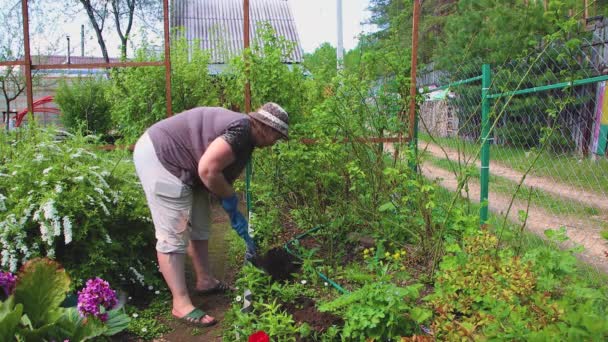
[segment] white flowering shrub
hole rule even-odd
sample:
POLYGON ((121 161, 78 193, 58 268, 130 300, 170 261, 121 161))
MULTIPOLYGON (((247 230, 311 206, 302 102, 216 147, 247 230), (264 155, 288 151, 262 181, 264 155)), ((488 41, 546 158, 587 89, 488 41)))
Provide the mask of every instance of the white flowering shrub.
POLYGON ((154 237, 144 196, 135 174, 130 153, 125 151, 102 151, 96 147, 96 137, 71 136, 57 141, 55 131, 32 127, 21 131, 14 135, 0 134, 0 268, 14 272, 22 264, 33 257, 44 256, 59 260, 70 272, 74 279, 74 286, 82 286, 82 280, 97 275, 114 283, 129 283, 148 286, 157 270, 155 264, 154 237))

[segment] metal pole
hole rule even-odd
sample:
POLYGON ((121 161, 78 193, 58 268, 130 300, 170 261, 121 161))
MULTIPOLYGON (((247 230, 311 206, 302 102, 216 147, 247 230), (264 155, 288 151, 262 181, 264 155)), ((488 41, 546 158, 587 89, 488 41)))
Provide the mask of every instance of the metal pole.
POLYGON ((173 115, 172 108, 171 80, 171 65, 170 42, 170 37, 169 18, 168 14, 169 10, 168 0, 163 0, 163 10, 164 32, 164 48, 165 54, 164 58, 165 72, 166 103, 167 115, 169 117, 173 115))
MULTIPOLYGON (((245 78, 245 87, 244 91, 245 101, 245 113, 251 113, 251 91, 249 79, 249 62, 247 56, 247 50, 250 46, 250 33, 249 10, 249 0, 243 0, 243 12, 244 16, 243 23, 243 30, 244 34, 243 38, 244 46, 245 78)), ((250 159, 246 166, 246 200, 248 217, 250 220, 252 211, 251 202, 251 191, 250 186, 252 174, 252 163, 250 159)))
POLYGON ((343 58, 344 54, 343 39, 343 21, 342 0, 337 0, 337 69, 340 70, 343 68, 343 58))
POLYGON ((410 147, 413 153, 413 158, 410 162, 410 166, 414 169, 417 167, 415 162, 417 153, 417 121, 416 108, 417 86, 416 80, 417 74, 418 37, 420 8, 420 0, 414 0, 413 22, 412 35, 412 49, 411 62, 410 79, 411 77, 410 90, 409 117, 409 135, 410 147))
POLYGON ((71 60, 70 45, 70 36, 68 35, 66 36, 67 42, 67 64, 71 64, 71 60))
POLYGON ((34 116, 33 109, 34 111, 33 100, 33 88, 32 84, 31 63, 30 43, 29 28, 29 17, 28 0, 22 0, 22 10, 23 26, 24 48, 24 66, 25 70, 26 86, 27 108, 33 121, 34 116))
POLYGON ((84 57, 85 42, 84 25, 81 25, 81 57, 84 57))
POLYGON ((481 94, 482 98, 482 107, 481 139, 482 145, 481 154, 480 187, 481 185, 480 202, 481 206, 480 213, 480 223, 485 224, 488 219, 488 202, 489 180, 490 145, 489 144, 493 138, 490 138, 490 121, 489 117, 490 111, 490 105, 489 90, 491 82, 491 69, 489 64, 482 64, 482 90, 481 94))

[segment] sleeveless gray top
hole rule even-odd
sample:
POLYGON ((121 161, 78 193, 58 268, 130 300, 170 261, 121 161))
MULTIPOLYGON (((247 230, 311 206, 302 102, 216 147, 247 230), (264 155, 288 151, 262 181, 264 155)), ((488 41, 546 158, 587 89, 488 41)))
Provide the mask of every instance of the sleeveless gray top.
POLYGON ((221 136, 231 147, 235 156, 235 161, 223 170, 224 177, 231 185, 240 174, 251 157, 254 147, 254 143, 251 133, 250 121, 247 115, 235 112, 219 107, 198 107, 180 113, 156 123, 147 129, 158 158, 165 168, 187 185, 194 186, 203 185, 198 173, 198 163, 201 157, 213 140, 221 136))

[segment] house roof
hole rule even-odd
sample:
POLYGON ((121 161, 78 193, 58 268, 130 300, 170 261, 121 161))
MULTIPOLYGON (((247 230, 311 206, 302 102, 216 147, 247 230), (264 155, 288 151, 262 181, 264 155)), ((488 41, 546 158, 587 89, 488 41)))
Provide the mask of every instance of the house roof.
MULTIPOLYGON (((170 22, 172 27, 184 27, 186 36, 189 41, 200 40, 201 49, 211 52, 211 64, 226 64, 231 57, 242 53, 243 44, 243 0, 175 0, 170 22)), ((252 43, 257 37, 257 29, 260 22, 269 22, 278 35, 296 43, 295 49, 284 62, 289 63, 302 63, 303 54, 296 26, 287 0, 250 0, 250 9, 251 37, 252 43)))
MULTIPOLYGON (((67 55, 32 55, 32 64, 41 64, 45 65, 52 64, 67 64, 67 55)), ((70 56, 70 64, 85 64, 102 63, 106 63, 103 57, 77 56, 70 56)), ((110 62, 118 62, 121 60, 117 58, 110 58, 110 62)))

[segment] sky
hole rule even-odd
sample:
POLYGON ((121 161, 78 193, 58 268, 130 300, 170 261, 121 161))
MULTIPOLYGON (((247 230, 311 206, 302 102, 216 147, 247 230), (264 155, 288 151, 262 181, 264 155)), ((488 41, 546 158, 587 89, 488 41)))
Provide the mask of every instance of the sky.
MULTIPOLYGON (((292 13, 297 26, 303 50, 306 52, 311 52, 325 41, 329 42, 336 47, 337 35, 337 0, 290 0, 292 13)), ((349 50, 355 47, 358 41, 357 37, 362 31, 369 32, 373 26, 361 24, 368 19, 371 14, 366 10, 369 5, 369 0, 342 0, 343 24, 343 38, 345 50, 349 50)))
MULTIPOLYGON (((101 56, 101 52, 98 46, 93 29, 90 26, 86 15, 76 3, 71 13, 64 13, 64 9, 56 8, 54 12, 55 19, 51 20, 59 25, 46 26, 44 32, 31 32, 31 43, 32 53, 46 54, 51 49, 53 54, 65 54, 67 45, 66 35, 69 35, 71 39, 70 43, 72 55, 81 55, 80 36, 81 25, 85 24, 85 54, 89 56, 101 56)), ((289 1, 304 52, 312 52, 324 42, 329 42, 332 46, 337 46, 337 0, 287 0, 289 1)), ((355 47, 358 41, 357 36, 363 32, 368 32, 374 29, 370 24, 361 24, 369 18, 370 14, 367 10, 369 0, 342 0, 343 14, 343 38, 345 51, 355 47)), ((106 43, 111 56, 119 56, 119 39, 111 27, 106 36, 106 43)), ((140 42, 143 35, 134 28, 132 36, 134 42, 140 42)), ((0 5, 4 6, 8 3, 13 3, 17 0, 0 0, 0 5)), ((147 36, 155 43, 162 46, 162 40, 155 40, 153 36, 147 36)), ((29 18, 33 21, 45 20, 34 15, 29 18)), ((48 10, 53 9, 53 1, 45 0, 49 2, 48 10)), ((32 28, 35 23, 29 24, 32 28)))

